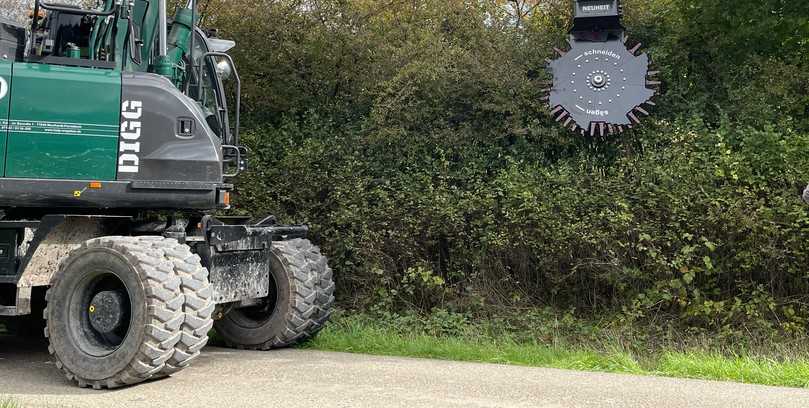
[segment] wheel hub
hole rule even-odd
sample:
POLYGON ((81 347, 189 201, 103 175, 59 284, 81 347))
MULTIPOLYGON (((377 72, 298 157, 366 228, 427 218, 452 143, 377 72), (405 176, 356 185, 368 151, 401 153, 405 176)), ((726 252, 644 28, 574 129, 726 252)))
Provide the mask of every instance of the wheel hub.
POLYGON ((100 333, 108 334, 113 332, 118 329, 123 325, 126 312, 124 294, 119 291, 103 291, 96 294, 93 298, 88 309, 89 318, 91 326, 100 333))

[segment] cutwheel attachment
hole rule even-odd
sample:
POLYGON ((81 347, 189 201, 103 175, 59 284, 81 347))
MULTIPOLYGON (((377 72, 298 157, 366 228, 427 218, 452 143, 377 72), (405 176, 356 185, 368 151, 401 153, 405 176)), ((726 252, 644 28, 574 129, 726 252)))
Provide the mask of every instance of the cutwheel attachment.
POLYGON ((649 71, 649 57, 641 51, 642 43, 635 43, 631 48, 627 46, 628 38, 620 22, 621 8, 619 0, 574 0, 575 6, 573 27, 570 32, 569 47, 555 47, 556 60, 548 60, 547 67, 552 76, 552 87, 542 90, 551 112, 551 116, 565 128, 595 137, 622 133, 640 123, 640 117, 649 116, 649 111, 641 105, 656 106, 652 99, 661 83, 657 78, 659 71, 649 71))

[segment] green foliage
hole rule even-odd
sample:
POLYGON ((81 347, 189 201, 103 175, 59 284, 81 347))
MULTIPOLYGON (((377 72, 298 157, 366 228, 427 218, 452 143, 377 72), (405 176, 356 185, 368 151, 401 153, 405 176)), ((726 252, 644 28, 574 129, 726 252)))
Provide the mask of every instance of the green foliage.
MULTIPOLYGON (((809 10, 804 2, 764 1, 626 0, 626 22, 631 36, 645 43, 665 83, 654 118, 644 128, 619 137, 593 139, 567 133, 549 120, 541 100, 544 61, 564 40, 570 13, 568 1, 549 1, 515 24, 515 16, 499 2, 442 1, 382 2, 351 0, 228 2, 211 0, 204 21, 241 45, 234 51, 244 82, 252 171, 240 179, 237 201, 243 212, 278 214, 283 221, 307 223, 336 271, 340 301, 346 306, 382 312, 443 309, 460 312, 470 320, 495 306, 549 306, 578 315, 608 315, 623 321, 665 322, 730 336, 746 332, 805 333, 809 316, 809 255, 804 242, 809 230, 809 215, 799 196, 809 177, 809 10)), ((452 323, 434 332, 457 330, 452 323)))

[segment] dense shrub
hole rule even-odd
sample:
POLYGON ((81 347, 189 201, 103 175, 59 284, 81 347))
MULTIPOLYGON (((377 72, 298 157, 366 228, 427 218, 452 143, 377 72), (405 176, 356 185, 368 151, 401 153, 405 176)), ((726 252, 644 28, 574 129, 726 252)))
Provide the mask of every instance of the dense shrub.
POLYGON ((502 1, 431 0, 390 2, 352 0, 229 2, 211 0, 204 20, 241 44, 235 51, 245 83, 253 171, 240 179, 238 199, 243 211, 278 214, 284 221, 308 223, 335 267, 342 304, 355 308, 483 311, 492 305, 525 306, 545 305, 586 314, 605 314, 721 330, 805 331, 809 314, 809 256, 805 242, 809 219, 798 194, 809 178, 809 59, 809 11, 803 2, 692 0, 625 1, 629 31, 647 46, 666 82, 654 120, 642 129, 620 137, 593 139, 561 131, 548 119, 539 97, 546 77, 542 68, 552 46, 563 44, 570 12, 568 1, 548 0, 517 15, 502 1))

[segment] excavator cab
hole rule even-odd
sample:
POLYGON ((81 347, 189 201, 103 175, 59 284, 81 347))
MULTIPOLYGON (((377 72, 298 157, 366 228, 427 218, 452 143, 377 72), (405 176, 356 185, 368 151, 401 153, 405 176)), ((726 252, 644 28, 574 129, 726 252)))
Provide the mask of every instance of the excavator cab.
POLYGON ((31 50, 32 54, 40 56, 50 55, 55 57, 74 58, 78 59, 87 57, 89 53, 90 37, 94 27, 92 16, 80 14, 82 9, 76 6, 62 6, 68 9, 74 9, 76 13, 56 10, 49 13, 44 13, 45 18, 37 16, 38 20, 31 50))
POLYGON ((122 44, 132 29, 131 18, 122 12, 123 8, 109 0, 95 8, 85 8, 80 6, 59 4, 37 0, 34 7, 26 56, 28 61, 68 66, 84 66, 96 68, 122 68, 121 64, 115 63, 125 44, 122 44), (124 16, 123 25, 120 18, 124 16))
POLYGON ((175 177, 194 182, 220 183, 246 169, 247 150, 239 144, 240 84, 233 60, 225 52, 234 46, 233 42, 213 38, 213 31, 204 31, 197 27, 196 0, 190 0, 186 6, 178 8, 173 19, 166 17, 166 0, 121 2, 113 0, 100 1, 95 9, 36 0, 30 30, 11 25, 3 25, 0 45, 16 57, 0 61, 0 119, 6 124, 0 132, 0 178, 19 179, 122 181, 135 180, 171 180, 175 177))

